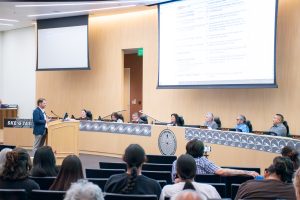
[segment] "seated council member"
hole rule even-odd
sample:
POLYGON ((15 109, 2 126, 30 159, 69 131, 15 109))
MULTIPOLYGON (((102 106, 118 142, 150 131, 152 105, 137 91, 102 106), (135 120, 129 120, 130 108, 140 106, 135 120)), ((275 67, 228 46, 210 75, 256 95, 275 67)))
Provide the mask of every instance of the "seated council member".
POLYGON ((210 129, 217 129, 219 128, 217 123, 214 121, 214 117, 213 113, 209 112, 205 115, 205 121, 204 126, 207 126, 209 130, 210 129))
MULTIPOLYGON (((192 139, 194 140, 189 141, 186 146, 186 153, 190 155, 194 158, 196 162, 197 168, 196 174, 214 174, 222 176, 235 176, 240 175, 247 176, 251 176, 255 177, 259 175, 258 173, 253 171, 239 170, 223 168, 217 166, 206 158, 207 157, 203 156, 204 152, 204 143, 201 141, 196 139, 192 139)), ((173 162, 172 171, 172 175, 173 181, 176 177, 176 173, 177 175, 176 168, 176 161, 173 162)))
POLYGON ((111 120, 114 122, 120 123, 124 123, 124 119, 122 115, 116 112, 113 112, 111 115, 111 120))
POLYGON ((236 121, 237 119, 237 124, 235 128, 238 130, 236 131, 239 131, 249 133, 249 128, 246 123, 246 117, 243 115, 238 115, 236 121))
POLYGON ((283 137, 287 136, 287 130, 283 123, 284 119, 283 115, 281 114, 275 114, 273 118, 273 125, 269 130, 269 132, 272 132, 277 134, 277 136, 283 136, 283 137))
POLYGON ((293 186, 292 181, 294 171, 293 164, 289 158, 279 156, 274 158, 273 163, 266 171, 264 180, 250 180, 244 183, 240 186, 235 199, 237 200, 242 199, 280 199, 295 200, 296 198, 295 190, 293 186))

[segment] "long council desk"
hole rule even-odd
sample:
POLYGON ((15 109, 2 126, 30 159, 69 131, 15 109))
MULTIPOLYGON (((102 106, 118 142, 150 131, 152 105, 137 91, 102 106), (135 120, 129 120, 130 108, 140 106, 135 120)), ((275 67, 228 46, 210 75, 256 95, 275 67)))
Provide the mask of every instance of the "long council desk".
MULTIPOLYGON (((273 158, 280 155, 281 148, 287 145, 295 147, 298 150, 300 150, 300 141, 294 139, 236 132, 192 128, 149 125, 104 122, 96 121, 81 121, 78 140, 79 144, 79 152, 96 155, 101 155, 117 157, 121 157, 125 149, 129 144, 136 143, 142 145, 147 154, 172 154, 179 155, 185 153, 185 146, 188 141, 194 138, 199 139, 212 148, 212 152, 209 153, 209 159, 220 166, 260 167, 262 171, 272 163, 273 158)), ((22 137, 22 141, 18 141, 19 136, 28 134, 31 129, 25 128, 11 128, 4 128, 4 140, 5 144, 22 145, 32 146, 33 137, 22 137), (18 136, 12 137, 14 135, 18 136)))

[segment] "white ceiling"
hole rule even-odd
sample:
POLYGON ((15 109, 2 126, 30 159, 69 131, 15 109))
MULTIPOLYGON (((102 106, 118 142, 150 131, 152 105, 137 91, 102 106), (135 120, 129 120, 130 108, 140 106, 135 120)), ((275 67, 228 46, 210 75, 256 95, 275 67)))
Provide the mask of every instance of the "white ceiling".
POLYGON ((122 10, 134 7, 140 7, 144 6, 164 2, 168 0, 113 0, 109 1, 85 1, 51 2, 0 2, 0 31, 10 30, 30 26, 35 23, 36 19, 54 18, 61 17, 73 16, 87 14, 96 14, 105 12, 113 10, 122 10), (34 15, 47 14, 42 16, 36 16, 34 15), (10 21, 15 20, 17 21, 10 21))

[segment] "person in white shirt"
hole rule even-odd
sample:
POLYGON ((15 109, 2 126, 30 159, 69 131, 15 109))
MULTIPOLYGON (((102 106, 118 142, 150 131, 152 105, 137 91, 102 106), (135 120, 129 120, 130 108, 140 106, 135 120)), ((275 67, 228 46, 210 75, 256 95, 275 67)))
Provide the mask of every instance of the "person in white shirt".
POLYGON ((163 188, 161 193, 160 200, 164 200, 166 196, 172 199, 176 199, 176 197, 181 191, 186 190, 193 190, 198 193, 203 200, 210 199, 221 199, 220 195, 214 187, 210 185, 194 182, 194 178, 196 175, 196 168, 197 168, 195 160, 191 155, 186 154, 182 155, 178 158, 176 163, 177 173, 178 178, 175 180, 175 184, 171 185, 167 185, 163 188))

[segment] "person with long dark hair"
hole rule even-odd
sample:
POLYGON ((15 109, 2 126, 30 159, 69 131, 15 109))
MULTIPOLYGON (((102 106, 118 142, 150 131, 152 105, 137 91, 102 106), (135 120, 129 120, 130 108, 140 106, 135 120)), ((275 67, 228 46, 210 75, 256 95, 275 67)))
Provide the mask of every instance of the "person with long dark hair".
POLYGON ((292 200, 296 199, 295 190, 293 186, 292 181, 294 170, 292 161, 288 158, 279 156, 274 158, 273 162, 266 171, 264 180, 250 180, 244 183, 240 186, 235 199, 237 200, 240 199, 285 199, 292 200))
POLYGON ((38 148, 37 151, 36 150, 33 161, 33 167, 31 171, 31 176, 36 177, 48 177, 57 176, 58 172, 58 168, 56 166, 56 160, 53 152, 51 147, 49 146, 45 146, 38 148))
POLYGON ((183 117, 178 115, 179 114, 174 113, 172 114, 171 115, 171 121, 170 125, 175 126, 183 126, 184 124, 184 122, 183 117))
POLYGON ((136 144, 131 144, 126 148, 125 153, 123 157, 124 162, 126 162, 127 166, 127 173, 119 174, 111 176, 104 187, 104 191, 109 193, 130 194, 143 194, 156 195, 159 197, 161 192, 161 188, 158 182, 145 176, 141 174, 142 168, 143 163, 146 161, 146 157, 144 149, 140 145, 136 144))
POLYGON ((6 153, 6 161, 4 166, 2 175, 0 178, 0 188, 3 189, 24 189, 28 192, 35 189, 40 189, 39 185, 34 181, 28 178, 29 174, 29 172, 32 166, 31 162, 30 157, 26 150, 21 148, 17 148, 12 151, 6 153))
POLYGON ((290 158, 293 163, 294 169, 295 171, 299 168, 300 164, 299 158, 299 154, 295 148, 288 146, 286 146, 282 148, 281 152, 282 156, 290 158))
POLYGON ((53 183, 50 187, 49 189, 52 190, 65 191, 69 189, 71 185, 71 183, 77 182, 80 179, 84 178, 83 176, 82 165, 80 159, 75 155, 68 155, 63 161, 59 172, 56 179, 55 179, 53 183))
POLYGON ((197 168, 196 163, 193 157, 187 154, 185 154, 180 156, 177 160, 176 164, 178 179, 176 179, 176 183, 172 185, 168 185, 163 188, 160 198, 160 200, 164 200, 165 198, 166 197, 175 198, 177 194, 183 190, 193 190, 197 192, 202 198, 203 199, 221 199, 220 195, 218 193, 214 187, 210 185, 194 182, 194 178, 196 175, 196 170, 197 168))

